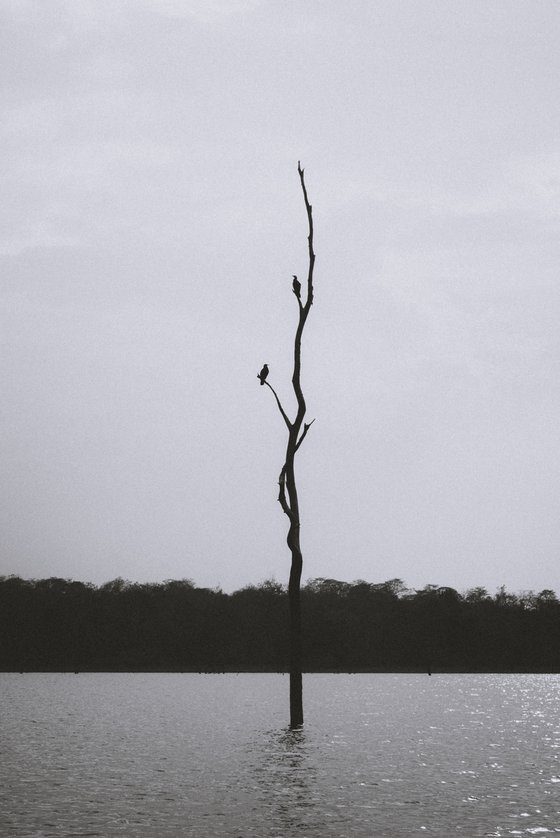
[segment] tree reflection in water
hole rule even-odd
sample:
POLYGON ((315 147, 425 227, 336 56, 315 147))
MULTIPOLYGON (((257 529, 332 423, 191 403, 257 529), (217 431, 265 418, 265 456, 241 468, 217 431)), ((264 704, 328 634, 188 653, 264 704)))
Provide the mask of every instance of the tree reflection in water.
MULTIPOLYGON (((266 731, 251 749, 252 773, 255 779, 254 790, 256 795, 255 809, 265 810, 265 815, 270 825, 270 835, 278 835, 289 834, 303 827, 310 828, 319 828, 319 793, 317 787, 316 749, 312 745, 304 729, 290 729, 266 731)), ((321 818, 324 824, 324 812, 321 818)))

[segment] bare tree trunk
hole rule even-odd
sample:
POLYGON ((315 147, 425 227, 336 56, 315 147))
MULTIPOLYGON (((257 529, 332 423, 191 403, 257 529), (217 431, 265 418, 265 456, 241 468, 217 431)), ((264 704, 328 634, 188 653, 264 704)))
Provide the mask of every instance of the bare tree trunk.
POLYGON ((303 441, 312 423, 305 423, 306 405, 301 386, 301 344, 304 327, 313 301, 313 277, 315 258, 313 247, 313 228, 312 207, 309 202, 304 177, 304 171, 298 162, 298 171, 308 219, 308 267, 305 304, 301 299, 301 285, 294 275, 292 289, 298 302, 299 316, 294 342, 294 361, 292 384, 297 403, 297 414, 292 422, 284 410, 276 392, 267 380, 268 366, 264 366, 259 375, 260 381, 271 389, 288 430, 288 440, 285 461, 279 476, 279 502, 289 521, 287 541, 291 554, 291 566, 288 590, 290 621, 290 726, 294 728, 303 725, 302 666, 302 631, 300 590, 303 561, 300 543, 300 514, 294 464, 296 453, 303 441))

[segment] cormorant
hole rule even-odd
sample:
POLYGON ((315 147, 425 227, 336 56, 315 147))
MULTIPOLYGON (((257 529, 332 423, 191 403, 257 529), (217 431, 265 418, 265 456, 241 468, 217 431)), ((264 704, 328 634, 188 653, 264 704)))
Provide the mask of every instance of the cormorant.
POLYGON ((301 284, 298 280, 296 275, 293 275, 293 281, 292 285, 293 287, 293 291, 298 299, 300 299, 301 293, 301 284))
POLYGON ((264 364, 260 372, 257 377, 260 379, 260 384, 264 386, 264 384, 269 372, 268 364, 264 364))

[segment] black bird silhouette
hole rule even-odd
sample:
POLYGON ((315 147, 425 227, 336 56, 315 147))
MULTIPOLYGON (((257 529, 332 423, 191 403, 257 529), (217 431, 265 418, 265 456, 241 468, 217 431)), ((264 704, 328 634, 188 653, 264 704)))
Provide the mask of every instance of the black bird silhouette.
POLYGON ((293 291, 298 299, 300 299, 301 293, 301 284, 298 280, 296 275, 293 275, 293 281, 292 285, 293 287, 293 291))
POLYGON ((260 372, 257 377, 260 379, 260 384, 264 386, 264 384, 269 372, 268 364, 264 364, 260 372))

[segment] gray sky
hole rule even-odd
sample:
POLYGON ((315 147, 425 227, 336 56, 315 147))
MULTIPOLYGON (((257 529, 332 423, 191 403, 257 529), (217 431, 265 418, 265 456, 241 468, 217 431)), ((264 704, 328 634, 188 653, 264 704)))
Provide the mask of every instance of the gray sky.
POLYGON ((290 365, 297 310, 290 277, 306 271, 306 222, 297 173, 298 158, 304 165, 316 226, 316 297, 305 336, 303 380, 313 426, 298 455, 305 575, 379 581, 400 576, 412 587, 434 584, 560 590, 560 445, 560 282, 560 4, 555 0, 348 0, 1 0, 2 205, 0 238, 1 446, 0 572, 32 577, 59 576, 101 582, 119 576, 139 581, 184 578, 230 590, 271 577, 287 580, 286 520, 276 499, 286 431, 268 389, 259 387, 256 374, 265 360, 286 407, 291 406, 290 365))

